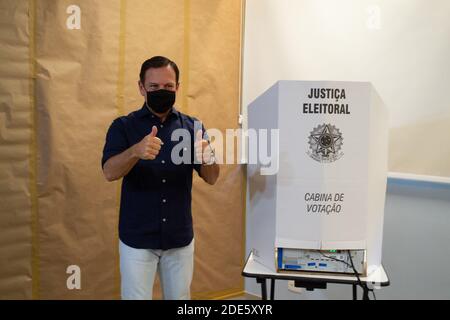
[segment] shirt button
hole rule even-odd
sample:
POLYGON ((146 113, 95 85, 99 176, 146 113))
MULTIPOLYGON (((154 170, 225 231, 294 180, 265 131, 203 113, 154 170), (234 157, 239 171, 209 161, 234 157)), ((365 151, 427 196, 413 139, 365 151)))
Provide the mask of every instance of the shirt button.
POLYGON ((166 219, 164 218, 161 220, 164 222, 166 222, 166 219))
POLYGON ((163 160, 160 162, 163 164, 166 162, 163 160))
POLYGON ((166 181, 166 179, 162 179, 162 183, 165 183, 166 181))
POLYGON ((160 127, 163 128, 164 127, 161 123, 160 127))
POLYGON ((166 203, 166 199, 163 199, 162 202, 165 203, 166 203))

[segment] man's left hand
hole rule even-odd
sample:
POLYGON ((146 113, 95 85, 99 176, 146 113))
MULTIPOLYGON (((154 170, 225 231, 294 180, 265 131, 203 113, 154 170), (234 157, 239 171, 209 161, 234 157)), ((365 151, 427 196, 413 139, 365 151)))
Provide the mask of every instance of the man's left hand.
POLYGON ((211 164, 213 161, 213 151, 208 141, 204 139, 203 140, 203 135, 202 130, 198 130, 196 134, 195 145, 194 143, 195 153, 197 161, 203 164, 211 164))

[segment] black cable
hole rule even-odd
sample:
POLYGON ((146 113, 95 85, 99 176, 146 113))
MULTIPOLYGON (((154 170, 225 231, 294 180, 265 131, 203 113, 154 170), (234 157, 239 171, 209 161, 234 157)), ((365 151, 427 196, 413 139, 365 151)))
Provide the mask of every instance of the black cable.
POLYGON ((369 300, 368 292, 372 292, 373 295, 375 300, 376 300, 376 295, 375 297, 374 289, 369 289, 367 283, 364 283, 364 287, 362 284, 360 280, 359 275, 355 267, 354 266, 350 251, 349 249, 348 252, 348 253, 351 264, 355 274, 358 280, 359 285, 360 285, 363 290, 364 294, 363 298, 369 300))
POLYGON ((326 258, 340 262, 344 263, 345 264, 349 267, 352 267, 349 263, 343 260, 342 260, 328 256, 324 254, 321 251, 320 254, 326 258))
POLYGON ((353 260, 352 259, 350 250, 348 250, 348 255, 351 263, 351 267, 353 270, 356 277, 358 281, 358 285, 362 288, 363 292, 363 299, 369 299, 367 293, 369 290, 367 286, 367 283, 363 284, 362 283, 360 279, 359 274, 354 266, 353 260))
MULTIPOLYGON (((319 251, 322 256, 329 259, 343 263, 352 269, 356 278, 357 278, 357 283, 362 289, 364 294, 370 291, 371 291, 376 301, 376 297, 373 289, 369 289, 366 282, 364 285, 360 279, 360 278, 359 274, 354 265, 351 255, 350 250, 347 250, 351 264, 343 260, 342 260, 328 256, 319 251)), ((369 299, 368 295, 365 295, 364 298, 369 299)))
POLYGON ((361 281, 359 275, 359 274, 356 270, 356 269, 353 264, 353 262, 350 255, 350 251, 348 251, 351 263, 352 263, 351 265, 347 262, 346 261, 331 257, 326 255, 321 252, 320 253, 320 254, 329 259, 344 263, 346 265, 352 269, 357 279, 359 287, 360 285, 364 290, 363 286, 364 286, 361 281))

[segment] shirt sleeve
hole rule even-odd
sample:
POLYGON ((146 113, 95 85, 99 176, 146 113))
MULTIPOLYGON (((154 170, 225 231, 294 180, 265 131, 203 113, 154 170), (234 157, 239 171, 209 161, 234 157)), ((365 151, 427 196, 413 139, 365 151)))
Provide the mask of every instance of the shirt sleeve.
POLYGON ((122 122, 121 118, 116 118, 112 123, 108 130, 106 135, 106 139, 103 151, 103 156, 101 161, 102 169, 107 160, 112 157, 116 155, 121 153, 130 147, 126 134, 125 129, 124 123, 122 122))

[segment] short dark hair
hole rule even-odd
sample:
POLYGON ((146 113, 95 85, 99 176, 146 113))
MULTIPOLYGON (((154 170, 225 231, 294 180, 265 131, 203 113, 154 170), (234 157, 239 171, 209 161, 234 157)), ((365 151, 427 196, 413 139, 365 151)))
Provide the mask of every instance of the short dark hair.
POLYGON ((175 72, 176 76, 176 82, 178 85, 179 81, 179 75, 180 73, 176 63, 169 59, 165 57, 161 56, 155 56, 147 60, 142 64, 140 74, 140 80, 143 85, 144 85, 145 79, 145 74, 148 69, 153 68, 158 68, 165 67, 170 65, 175 72))

